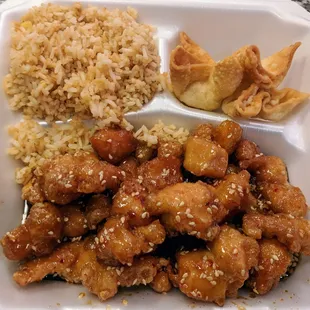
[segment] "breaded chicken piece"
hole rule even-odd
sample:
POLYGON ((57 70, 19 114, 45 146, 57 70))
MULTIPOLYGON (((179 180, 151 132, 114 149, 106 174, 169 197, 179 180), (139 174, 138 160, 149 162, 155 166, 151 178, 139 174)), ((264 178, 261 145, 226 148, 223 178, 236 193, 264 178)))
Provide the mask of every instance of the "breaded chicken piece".
POLYGON ((157 274, 161 271, 163 267, 167 267, 169 265, 169 261, 162 258, 158 258, 150 256, 145 256, 134 259, 132 266, 126 266, 118 268, 120 272, 118 281, 120 286, 126 287, 130 287, 136 285, 142 285, 140 284, 146 285, 152 283, 156 278, 157 274))
POLYGON ((85 152, 79 152, 74 155, 67 154, 58 156, 53 159, 44 162, 39 180, 40 185, 47 200, 60 204, 67 204, 76 199, 82 194, 91 193, 101 193, 106 189, 117 190, 123 177, 119 168, 98 159, 95 155, 85 152))
POLYGON ((245 139, 242 139, 237 146, 235 153, 236 159, 241 162, 246 160, 250 160, 256 157, 256 155, 259 155, 260 153, 258 146, 255 143, 245 139))
POLYGON ((176 275, 170 273, 169 275, 173 285, 179 288, 181 292, 188 296, 188 297, 203 301, 213 302, 220 306, 224 305, 228 283, 228 279, 217 264, 214 256, 209 250, 198 250, 197 251, 187 252, 189 251, 180 252, 176 255, 178 270, 176 275))
POLYGON ((181 160, 173 156, 162 158, 157 157, 149 161, 143 163, 138 169, 138 177, 141 181, 143 186, 150 192, 153 192, 164 188, 167 186, 174 184, 179 183, 183 181, 181 170, 181 160))
POLYGON ((87 220, 85 214, 81 210, 81 206, 77 204, 73 205, 72 203, 72 205, 68 205, 61 207, 60 211, 61 211, 63 217, 64 225, 63 232, 64 236, 69 237, 77 237, 85 235, 88 231, 87 220))
POLYGON ((63 218, 61 213, 57 207, 50 203, 38 203, 33 205, 27 218, 24 224, 21 225, 9 232, 2 238, 1 243, 4 254, 9 260, 22 260, 34 255, 39 257, 45 255, 50 254, 54 249, 62 237, 63 233, 63 218))
POLYGON ((222 307, 226 297, 236 297, 238 289, 243 286, 244 282, 249 277, 249 270, 254 266, 256 266, 258 261, 259 247, 257 243, 254 239, 244 236, 236 230, 227 226, 222 226, 220 234, 216 238, 210 245, 210 250, 186 251, 177 254, 177 275, 172 274, 170 269, 169 275, 173 284, 189 297, 199 300, 214 302, 222 307))
POLYGON ((183 149, 183 145, 177 141, 160 141, 158 149, 158 157, 161 158, 166 158, 170 156, 174 156, 174 157, 178 158, 182 157, 184 151, 183 149))
POLYGON ((87 241, 83 242, 67 243, 63 245, 48 256, 30 261, 21 266, 20 270, 14 273, 13 279, 20 285, 24 286, 34 282, 41 281, 47 274, 56 274, 71 283, 81 283, 93 293, 97 295, 99 299, 103 301, 114 296, 117 292, 119 286, 123 286, 128 287, 142 284, 146 285, 153 282, 158 272, 163 266, 167 266, 169 262, 167 260, 148 256, 135 259, 132 266, 114 267, 101 264, 97 261, 92 242, 87 241))
POLYGON ((152 252, 157 244, 161 244, 165 239, 166 233, 164 228, 158 220, 157 220, 146 226, 143 226, 131 229, 125 216, 120 217, 113 217, 109 218, 102 229, 98 232, 97 239, 97 245, 96 249, 98 258, 108 265, 114 265, 118 262, 125 264, 132 264, 134 256, 144 253, 148 253, 152 252))
POLYGON ((146 189, 139 183, 139 180, 129 179, 124 181, 120 189, 116 194, 113 201, 111 212, 112 215, 126 215, 129 221, 129 225, 136 226, 146 225, 150 223, 150 217, 144 205, 144 200, 146 199, 147 193, 146 189))
POLYGON ((151 283, 150 282, 150 287, 155 291, 159 293, 163 293, 167 292, 171 290, 172 286, 169 279, 168 273, 165 271, 162 271, 158 272, 151 283))
POLYGON ((23 186, 22 191, 22 199, 25 200, 26 200, 32 204, 38 203, 42 203, 45 201, 45 197, 40 186, 36 177, 33 177, 27 184, 23 186))
POLYGON ((211 138, 212 130, 213 130, 211 125, 199 125, 196 129, 188 139, 185 145, 185 155, 183 164, 185 168, 193 174, 197 176, 203 176, 213 178, 220 178, 224 176, 227 169, 228 163, 228 154, 225 149, 220 146, 216 143, 212 142, 211 138))
POLYGON ((77 242, 75 243, 68 243, 63 245, 49 256, 33 260, 24 264, 19 271, 15 272, 13 276, 14 279, 19 285, 24 286, 34 282, 41 281, 47 274, 56 274, 63 278, 67 281, 73 283, 81 283, 93 293, 97 295, 102 301, 114 296, 117 292, 117 274, 115 270, 99 264, 96 258, 95 251, 90 248, 91 247, 83 242, 77 242))
POLYGON ((131 178, 136 178, 138 173, 137 171, 139 164, 136 158, 132 157, 128 157, 124 161, 123 160, 119 166, 120 170, 121 168, 121 173, 124 177, 124 179, 131 178))
POLYGON ((227 170, 226 171, 226 175, 233 174, 237 174, 243 170, 241 169, 237 166, 233 164, 228 164, 227 170))
POLYGON ((199 238, 206 240, 211 240, 215 237, 219 230, 216 222, 224 217, 227 212, 219 202, 220 201, 215 201, 214 191, 213 187, 202 182, 195 183, 181 183, 166 187, 166 188, 158 192, 149 195, 146 200, 146 208, 150 215, 161 216, 161 220, 168 231, 175 231, 197 236, 199 238))
POLYGON ((88 228, 91 230, 95 230, 97 227, 97 225, 110 216, 111 210, 111 202, 109 198, 102 194, 96 194, 98 195, 93 195, 88 201, 86 205, 85 215, 86 217, 88 228))
POLYGON ((252 288, 255 293, 260 294, 265 294, 278 285, 280 278, 287 270, 291 262, 291 257, 289 252, 285 246, 275 239, 264 239, 259 242, 260 252, 259 254, 258 267, 255 267, 255 271, 251 276, 248 282, 248 286, 252 288))
POLYGON ((258 264, 259 247, 257 241, 240 233, 239 231, 226 225, 223 225, 219 234, 209 246, 211 252, 212 252, 219 267, 229 279, 226 294, 227 297, 237 297, 238 289, 242 287, 245 281, 249 276, 250 269, 258 264))
POLYGON ((225 208, 230 211, 236 208, 241 206, 243 202, 250 193, 250 186, 249 182, 250 178, 250 174, 245 170, 243 170, 237 174, 231 174, 227 175, 224 179, 220 181, 216 187, 216 195, 220 202, 225 208))
POLYGON ((307 207, 306 200, 301 190, 297 187, 292 186, 288 183, 284 184, 275 184, 264 182, 259 184, 259 191, 268 202, 270 210, 271 210, 275 213, 279 213, 290 214, 295 217, 304 217, 307 212, 307 207))
POLYGON ((124 129, 103 128, 95 132, 93 136, 89 139, 93 148, 98 154, 102 159, 112 164, 118 164, 136 150, 137 142, 133 135, 133 133, 124 129))
POLYGON ((308 220, 300 218, 294 218, 293 216, 284 214, 267 215, 259 214, 246 214, 243 218, 243 230, 245 234, 253 238, 257 239, 261 239, 263 236, 267 238, 271 238, 275 237, 282 243, 287 246, 288 249, 293 252, 300 252, 306 255, 310 255, 310 223, 308 220))
POLYGON ((286 184, 288 179, 286 167, 283 161, 279 157, 273 156, 266 156, 262 155, 246 161, 240 162, 240 166, 242 169, 246 169, 255 174, 258 183, 263 182, 278 184, 286 184))
POLYGON ((243 131, 239 124, 229 120, 226 120, 221 123, 215 128, 214 129, 212 133, 213 141, 219 144, 222 148, 226 150, 229 155, 233 153, 241 139, 243 131))
POLYGON ((135 156, 139 162, 141 164, 152 159, 154 157, 154 153, 155 149, 149 146, 144 142, 139 141, 136 149, 135 156))

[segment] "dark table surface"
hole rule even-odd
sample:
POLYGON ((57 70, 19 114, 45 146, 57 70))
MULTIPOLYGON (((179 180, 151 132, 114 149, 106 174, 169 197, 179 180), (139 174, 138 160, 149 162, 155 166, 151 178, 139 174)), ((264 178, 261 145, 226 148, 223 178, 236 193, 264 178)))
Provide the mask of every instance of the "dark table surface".
POLYGON ((299 4, 305 8, 306 10, 310 12, 310 0, 292 0, 295 2, 299 4))

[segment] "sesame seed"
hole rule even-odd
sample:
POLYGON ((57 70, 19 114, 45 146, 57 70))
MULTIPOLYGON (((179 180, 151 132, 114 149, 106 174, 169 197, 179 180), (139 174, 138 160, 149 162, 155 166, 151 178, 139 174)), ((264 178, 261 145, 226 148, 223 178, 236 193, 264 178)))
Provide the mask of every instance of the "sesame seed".
POLYGON ((117 176, 113 175, 112 177, 113 179, 117 179, 117 176))
POLYGON ((213 281, 213 277, 212 276, 208 276, 207 279, 209 281, 213 281))
POLYGON ((287 236, 288 238, 292 238, 293 236, 293 235, 288 233, 287 236))
POLYGON ((126 174, 125 171, 121 171, 121 173, 125 178, 126 174))
POLYGON ((69 218, 68 217, 64 217, 64 222, 68 222, 69 218))
POLYGON ((186 214, 187 218, 194 218, 194 216, 190 214, 186 214))
POLYGON ((87 225, 85 224, 84 223, 83 228, 87 228, 87 225))
POLYGON ((209 282, 214 286, 217 284, 217 283, 218 282, 214 281, 209 282))
POLYGON ((179 215, 178 214, 175 218, 176 221, 179 222, 181 221, 181 219, 179 215))
POLYGON ((259 294, 259 293, 255 287, 253 290, 254 294, 255 292, 258 296, 259 294))
POLYGON ((241 276, 245 276, 246 271, 243 269, 241 271, 241 276))
POLYGON ((88 175, 92 175, 93 174, 93 170, 89 170, 88 173, 88 175))
POLYGON ((70 268, 66 268, 66 272, 70 272, 72 270, 70 268))
POLYGON ((259 270, 264 270, 264 267, 260 265, 258 266, 259 270))
POLYGON ((233 251, 233 254, 237 254, 238 253, 238 249, 236 247, 233 251))
POLYGON ((145 279, 143 279, 142 282, 144 285, 147 285, 147 283, 145 279))
POLYGON ((236 186, 233 182, 231 185, 231 188, 235 189, 236 187, 236 186))
POLYGON ((196 225, 195 222, 189 222, 190 227, 191 226, 195 226, 196 225))
POLYGON ((73 186, 71 184, 67 183, 66 185, 65 183, 65 188, 71 188, 73 186))
POLYGON ((288 215, 291 219, 295 219, 296 218, 292 215, 290 214, 288 215))
POLYGON ((110 154, 109 153, 108 157, 111 161, 113 158, 114 157, 110 154))
POLYGON ((107 142, 110 143, 112 142, 112 139, 108 139, 107 142))
POLYGON ((181 201, 179 205, 181 207, 182 205, 183 207, 185 203, 183 202, 185 201, 181 201))
POLYGON ((136 279, 135 279, 132 284, 133 285, 135 285, 136 284, 138 280, 136 279))
POLYGON ((272 255, 272 258, 277 261, 279 261, 279 259, 277 255, 272 255))
POLYGON ((229 140, 232 136, 232 134, 229 134, 227 137, 229 140))
POLYGON ((213 202, 218 203, 219 201, 219 199, 217 198, 213 200, 215 201, 213 202))
POLYGON ((58 216, 57 221, 60 222, 61 222, 61 220, 58 216))
POLYGON ((208 207, 207 209, 208 213, 212 214, 212 209, 208 207))
POLYGON ((272 264, 274 263, 274 259, 272 257, 270 260, 271 265, 272 264))
POLYGON ((157 206, 161 206, 163 204, 161 202, 157 202, 156 205, 157 206))
POLYGON ((49 231, 48 233, 49 235, 53 235, 55 233, 53 231, 49 231))
POLYGON ((96 244, 99 244, 99 238, 97 237, 95 237, 95 240, 96 244))
POLYGON ((121 219, 121 223, 125 223, 125 217, 123 217, 125 216, 121 217, 120 221, 121 219))
POLYGON ((144 212, 144 214, 143 212, 141 216, 143 219, 149 217, 149 213, 147 212, 144 212))
POLYGON ((209 238, 211 238, 212 234, 211 231, 208 231, 207 236, 209 238))
POLYGON ((150 242, 149 243, 149 244, 152 248, 154 245, 154 243, 150 242))

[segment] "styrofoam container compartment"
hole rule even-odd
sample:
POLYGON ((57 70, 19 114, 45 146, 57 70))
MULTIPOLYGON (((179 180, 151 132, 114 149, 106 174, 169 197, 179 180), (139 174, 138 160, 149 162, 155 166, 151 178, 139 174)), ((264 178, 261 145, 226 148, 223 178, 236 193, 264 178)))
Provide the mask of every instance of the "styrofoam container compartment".
MULTIPOLYGON (((291 87, 304 92, 310 92, 310 14, 293 2, 287 1, 220 1, 196 0, 192 1, 172 0, 110 0, 96 1, 80 0, 82 4, 124 9, 129 5, 139 11, 139 20, 156 26, 159 51, 162 60, 161 72, 169 71, 169 53, 178 43, 178 35, 180 31, 185 31, 218 61, 244 45, 255 44, 260 48, 263 57, 269 55, 294 42, 301 41, 302 45, 296 53, 291 69, 281 86, 291 87)), ((115 297, 103 303, 81 286, 54 281, 50 282, 46 281, 23 288, 18 287, 11 277, 17 264, 8 262, 0 250, 0 309, 125 309, 129 310, 158 309, 217 309, 215 304, 194 302, 175 290, 165 295, 157 294, 149 289, 123 290, 115 297), (77 298, 80 292, 86 292, 85 298, 77 298), (128 306, 122 304, 122 298, 127 298, 128 306)), ((310 188, 308 184, 310 175, 310 105, 306 103, 297 108, 293 114, 282 122, 274 123, 252 120, 239 121, 243 127, 245 136, 258 144, 264 153, 281 157, 287 165, 291 184, 301 188, 308 201, 310 201, 310 188)), ((0 214, 0 236, 20 223, 23 208, 20 187, 15 184, 14 177, 15 161, 6 154, 6 149, 9 145, 9 138, 6 131, 7 125, 17 122, 21 116, 10 111, 2 87, 0 93, 0 214)), ((295 273, 266 296, 250 297, 248 292, 241 292, 243 297, 235 300, 228 299, 223 309, 310 309, 310 260, 304 256, 295 273)), ((216 112, 205 112, 189 108, 181 104, 168 92, 159 94, 139 112, 129 113, 126 118, 137 127, 143 124, 151 126, 159 120, 167 124, 174 124, 190 129, 202 122, 218 123, 227 118, 224 114, 216 112)), ((10 31, 10 22, 19 19, 32 5, 39 5, 41 1, 9 0, 0 7, 0 80, 8 73, 9 65, 10 31)), ((55 1, 61 4, 70 4, 70 1, 55 1)))

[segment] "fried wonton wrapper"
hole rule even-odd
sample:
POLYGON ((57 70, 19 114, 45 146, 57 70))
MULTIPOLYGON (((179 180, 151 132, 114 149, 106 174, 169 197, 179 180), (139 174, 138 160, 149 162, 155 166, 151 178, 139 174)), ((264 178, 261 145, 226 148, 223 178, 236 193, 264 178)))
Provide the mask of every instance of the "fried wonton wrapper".
POLYGON ((280 90, 275 89, 271 90, 271 97, 269 101, 266 100, 262 105, 262 109, 259 116, 264 119, 274 121, 278 121, 282 119, 288 115, 294 108, 304 101, 309 98, 310 94, 300 92, 294 89, 287 88, 280 90))
POLYGON ((238 117, 249 118, 257 116, 261 112, 262 106, 266 103, 270 101, 270 95, 267 91, 263 90, 259 90, 259 87, 253 83, 250 87, 242 91, 240 95, 235 99, 235 94, 225 99, 222 104, 222 109, 224 113, 232 117, 238 117))
MULTIPOLYGON (((180 44, 171 52, 170 63, 170 73, 172 88, 177 98, 189 106, 209 111, 214 110, 220 107, 222 100, 232 95, 238 89, 238 94, 249 86, 253 82, 263 89, 268 89, 277 87, 282 81, 289 69, 295 52, 300 45, 300 42, 285 48, 271 56, 261 61, 260 54, 258 47, 254 45, 242 47, 232 55, 217 63, 213 61, 207 52, 202 49, 182 32, 180 35, 180 44), (241 83, 246 86, 241 88, 239 87, 241 83)), ((235 95, 236 100, 240 95, 235 95)))
POLYGON ((286 47, 272 55, 262 60, 261 60, 260 56, 260 52, 257 46, 253 45, 243 47, 233 54, 233 57, 236 57, 244 69, 246 73, 243 83, 247 81, 255 82, 260 88, 267 89, 275 88, 280 85, 287 73, 290 67, 295 53, 297 49, 301 44, 299 41, 294 44, 286 47))
POLYGON ((243 69, 238 61, 235 57, 229 57, 217 63, 202 49, 196 44, 188 38, 186 34, 182 32, 180 36, 181 45, 177 46, 171 53, 170 62, 170 74, 173 91, 178 99, 189 106, 206 110, 214 110, 220 107, 222 100, 233 93, 242 81, 243 75, 243 69))
POLYGON ((289 114, 295 107, 307 99, 310 95, 306 93, 303 93, 293 89, 287 88, 280 90, 273 89, 267 90, 260 89, 254 82, 250 87, 242 91, 240 95, 236 98, 237 92, 223 101, 222 105, 222 109, 224 113, 232 117, 244 117, 242 118, 260 117, 267 120, 279 121, 289 114))

